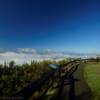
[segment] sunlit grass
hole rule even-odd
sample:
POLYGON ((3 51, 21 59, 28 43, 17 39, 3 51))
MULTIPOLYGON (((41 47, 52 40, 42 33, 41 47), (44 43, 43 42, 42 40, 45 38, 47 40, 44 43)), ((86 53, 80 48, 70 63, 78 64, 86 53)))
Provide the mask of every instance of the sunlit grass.
POLYGON ((93 100, 100 100, 100 63, 88 63, 85 68, 85 74, 86 80, 93 93, 95 97, 95 99, 93 100))

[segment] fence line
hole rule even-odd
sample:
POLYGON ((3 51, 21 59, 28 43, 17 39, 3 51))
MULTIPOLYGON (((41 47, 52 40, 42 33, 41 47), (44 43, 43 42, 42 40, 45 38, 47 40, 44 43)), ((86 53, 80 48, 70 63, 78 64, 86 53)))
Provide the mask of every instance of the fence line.
MULTIPOLYGON (((14 97, 23 97, 24 100, 26 99, 26 100, 32 96, 35 92, 41 90, 41 88, 45 85, 46 81, 48 84, 50 81, 51 80, 54 80, 57 74, 58 76, 59 72, 58 70, 54 70, 48 73, 48 74, 43 76, 39 79, 35 81, 34 81, 31 83, 26 87, 21 90, 21 91, 14 95, 14 97)), ((66 71, 65 75, 71 75, 76 71, 79 64, 79 61, 75 60, 70 62, 69 62, 63 65, 64 67, 65 65, 65 71, 66 69, 65 73, 66 71), (69 70, 67 69, 68 65, 72 65, 71 66, 69 70), (77 63, 76 64, 76 65, 73 64, 77 63)), ((49 85, 44 92, 44 94, 47 92, 50 87, 49 85)), ((53 81, 51 82, 51 86, 52 84, 53 81)), ((62 83, 63 85, 63 82, 62 83)))

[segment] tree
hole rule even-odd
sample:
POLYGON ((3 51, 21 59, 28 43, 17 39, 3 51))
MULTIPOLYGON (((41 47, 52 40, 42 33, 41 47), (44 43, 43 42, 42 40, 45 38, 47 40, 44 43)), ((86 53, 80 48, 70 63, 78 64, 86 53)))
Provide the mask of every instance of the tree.
POLYGON ((96 58, 97 64, 100 60, 100 55, 98 54, 96 58))
POLYGON ((14 68, 15 64, 14 60, 13 62, 12 60, 9 64, 10 69, 11 68, 14 68))

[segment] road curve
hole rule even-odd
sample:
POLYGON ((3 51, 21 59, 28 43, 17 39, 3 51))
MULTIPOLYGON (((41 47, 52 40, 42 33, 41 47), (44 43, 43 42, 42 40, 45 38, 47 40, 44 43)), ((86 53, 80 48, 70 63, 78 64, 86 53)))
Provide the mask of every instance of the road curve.
POLYGON ((91 90, 88 86, 88 85, 85 80, 84 75, 84 66, 85 68, 84 64, 80 64, 77 70, 73 75, 74 79, 76 80, 74 85, 75 86, 71 88, 75 88, 71 91, 73 91, 75 96, 74 97, 73 99, 69 98, 69 97, 70 93, 69 95, 70 86, 68 85, 64 85, 63 90, 61 97, 61 100, 94 100, 92 94, 91 90))

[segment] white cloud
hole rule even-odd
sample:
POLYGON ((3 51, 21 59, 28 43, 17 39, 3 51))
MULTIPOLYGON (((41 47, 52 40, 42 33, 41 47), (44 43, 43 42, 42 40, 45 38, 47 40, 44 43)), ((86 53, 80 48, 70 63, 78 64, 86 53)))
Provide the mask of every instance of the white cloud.
POLYGON ((40 54, 32 54, 20 53, 10 52, 6 52, 4 53, 0 53, 0 63, 3 64, 6 60, 7 63, 13 60, 14 62, 15 60, 16 64, 22 64, 26 62, 30 63, 32 60, 38 61, 47 60, 52 60, 54 56, 53 55, 43 54, 44 55, 40 54))
POLYGON ((6 52, 8 51, 0 53, 0 63, 3 64, 4 64, 5 60, 7 62, 13 61, 12 60, 16 62, 16 64, 22 64, 26 62, 30 63, 32 60, 38 61, 47 60, 58 60, 56 61, 61 60, 67 57, 83 57, 81 58, 87 57, 91 57, 91 54, 90 56, 88 55, 81 55, 75 54, 77 55, 73 54, 58 52, 48 53, 48 52, 41 54, 43 53, 36 52, 38 53, 32 53, 37 51, 33 49, 25 48, 27 49, 19 49, 21 50, 26 52, 14 52, 15 51, 6 52), (31 53, 25 53, 28 52, 29 52, 32 51, 31 53))
POLYGON ((32 53, 36 53, 37 51, 35 49, 31 48, 19 48, 17 49, 19 52, 32 53))

